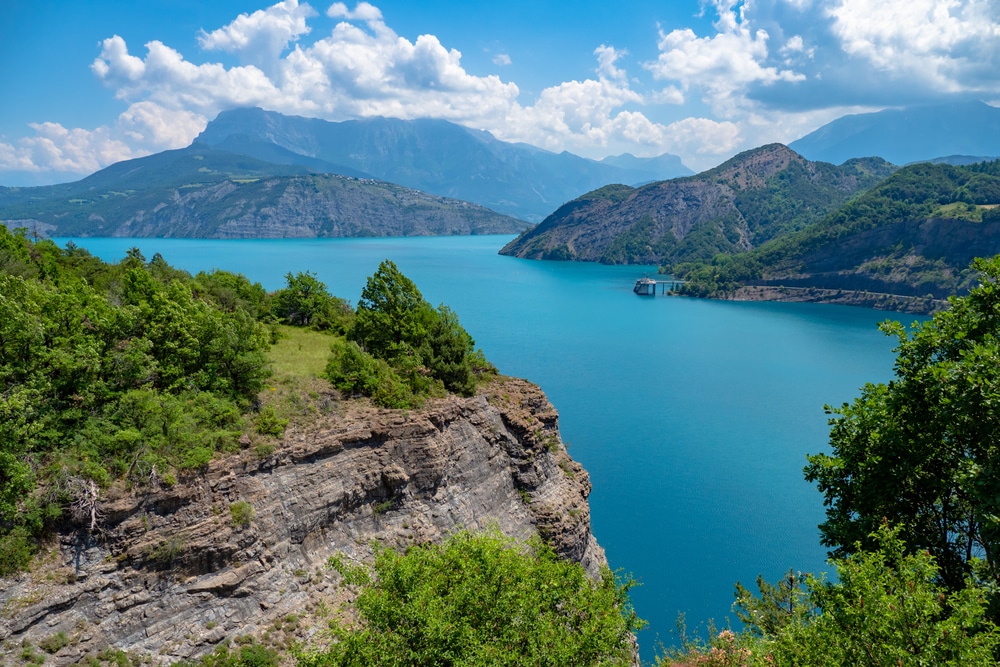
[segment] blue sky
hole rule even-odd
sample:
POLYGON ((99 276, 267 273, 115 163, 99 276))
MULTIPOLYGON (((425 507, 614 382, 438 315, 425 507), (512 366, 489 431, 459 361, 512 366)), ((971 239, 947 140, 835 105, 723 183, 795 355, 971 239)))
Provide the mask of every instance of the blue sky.
POLYGON ((237 106, 259 106, 285 113, 338 120, 368 116, 437 117, 493 133, 498 138, 596 157, 627 152, 644 156, 674 153, 695 170, 711 167, 741 150, 773 141, 790 142, 840 115, 905 105, 969 99, 1000 102, 1000 4, 993 0, 760 0, 569 2, 515 0, 487 3, 397 0, 343 3, 164 0, 2 0, 0 16, 0 185, 70 181, 119 160, 187 145, 219 111, 237 106))

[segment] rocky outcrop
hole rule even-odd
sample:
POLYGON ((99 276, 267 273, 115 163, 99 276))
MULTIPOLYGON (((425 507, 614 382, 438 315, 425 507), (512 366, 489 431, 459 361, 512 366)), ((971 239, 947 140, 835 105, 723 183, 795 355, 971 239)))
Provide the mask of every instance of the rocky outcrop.
POLYGON ((153 484, 141 491, 112 490, 101 503, 102 526, 98 534, 67 530, 52 543, 31 572, 3 582, 0 597, 0 641, 6 654, 23 651, 22 645, 45 646, 49 663, 68 665, 107 647, 149 655, 158 663, 203 655, 224 639, 251 636, 274 642, 309 641, 324 615, 344 604, 348 594, 324 563, 335 552, 363 562, 372 555, 372 540, 395 548, 436 540, 459 528, 480 529, 492 526, 520 539, 539 533, 561 554, 596 574, 606 561, 590 530, 588 474, 569 457, 559 436, 557 414, 542 392, 529 382, 506 378, 493 381, 472 398, 449 397, 408 412, 377 409, 357 401, 340 402, 334 412, 284 436, 281 445, 263 459, 250 449, 212 462, 206 469, 172 485, 153 484))
POLYGON ((770 301, 831 304, 856 306, 878 310, 912 314, 929 315, 947 308, 949 304, 948 300, 925 297, 908 296, 889 293, 852 290, 802 287, 753 285, 740 287, 731 291, 717 293, 713 298, 736 301, 770 301))

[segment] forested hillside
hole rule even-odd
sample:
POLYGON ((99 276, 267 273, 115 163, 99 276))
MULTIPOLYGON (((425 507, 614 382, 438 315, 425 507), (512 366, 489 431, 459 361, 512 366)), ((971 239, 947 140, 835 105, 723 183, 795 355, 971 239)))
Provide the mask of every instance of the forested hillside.
POLYGON ((609 185, 568 202, 533 229, 528 230, 501 250, 501 254, 533 259, 596 261, 609 264, 673 264, 686 261, 707 260, 719 253, 733 254, 748 251, 774 238, 805 227, 840 207, 853 195, 872 186, 891 174, 895 168, 881 159, 852 160, 840 166, 808 161, 781 144, 773 144, 742 153, 716 168, 695 176, 654 183, 636 189, 623 185, 609 185))
POLYGON ((344 169, 347 175, 315 173, 314 165, 270 163, 244 155, 198 145, 118 163, 75 183, 29 188, 0 188, 0 218, 44 235, 216 238, 358 237, 514 233, 524 230, 526 223, 465 201, 445 198, 367 177, 360 171, 344 169))
POLYGON ((968 166, 923 163, 905 167, 880 184, 817 223, 740 255, 675 267, 677 273, 690 279, 689 293, 712 295, 744 285, 761 285, 873 291, 910 296, 942 298, 969 290, 979 275, 968 267, 974 256, 992 256, 1000 251, 1000 160, 968 166))
POLYGON ((135 248, 120 263, 108 264, 70 243, 64 250, 47 240, 33 242, 0 226, 0 575, 23 568, 37 548, 38 539, 59 526, 76 523, 98 527, 98 500, 110 485, 172 485, 179 475, 202 468, 217 454, 240 450, 249 431, 281 435, 283 418, 270 408, 260 412, 259 394, 271 372, 268 353, 282 323, 326 331, 336 354, 330 356, 329 376, 348 395, 364 395, 385 406, 410 407, 448 391, 473 394, 479 376, 493 371, 451 311, 427 305, 414 285, 387 260, 371 278, 355 313, 346 301, 330 295, 312 273, 287 274, 287 288, 271 293, 242 276, 218 270, 193 276, 171 267, 159 254, 147 261, 135 248))

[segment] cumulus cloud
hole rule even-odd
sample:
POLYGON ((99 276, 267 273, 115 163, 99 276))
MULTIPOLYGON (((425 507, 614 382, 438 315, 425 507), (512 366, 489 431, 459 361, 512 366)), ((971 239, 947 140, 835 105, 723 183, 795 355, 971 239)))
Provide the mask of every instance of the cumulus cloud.
POLYGON ((676 83, 685 93, 693 89, 701 91, 705 102, 710 104, 715 112, 724 117, 733 116, 739 109, 743 93, 750 84, 759 83, 767 85, 779 82, 795 82, 805 80, 803 74, 790 69, 782 69, 765 64, 769 56, 768 46, 769 34, 765 29, 752 30, 745 14, 747 8, 744 3, 730 0, 715 0, 714 5, 719 17, 713 25, 717 33, 711 36, 700 37, 690 28, 676 29, 666 33, 661 27, 658 45, 660 53, 656 61, 646 63, 646 67, 657 79, 676 83))
POLYGON ((205 128, 206 118, 184 110, 169 110, 150 102, 141 102, 131 106, 118 117, 115 124, 94 129, 67 128, 57 122, 31 123, 33 135, 9 143, 0 141, 0 171, 90 173, 116 162, 168 149, 179 148, 188 145, 192 137, 205 128))
MULTIPOLYGON (((297 39, 310 31, 305 19, 313 15, 310 6, 287 0, 268 9, 241 16, 225 27, 202 35, 202 46, 267 55, 267 63, 246 57, 239 66, 229 67, 210 62, 196 65, 158 40, 147 44, 144 58, 131 53, 121 36, 107 38, 91 70, 121 98, 132 103, 147 101, 165 108, 183 109, 207 118, 235 106, 259 106, 278 111, 335 120, 374 116, 405 118, 436 117, 491 131, 500 138, 534 143, 554 150, 575 149, 592 153, 601 147, 622 146, 646 154, 657 152, 668 133, 640 112, 622 108, 646 103, 644 97, 630 88, 628 77, 620 62, 627 52, 604 44, 595 48, 596 78, 565 82, 545 89, 531 105, 520 104, 518 86, 495 75, 476 76, 462 67, 462 53, 444 46, 435 35, 421 35, 411 41, 386 26, 380 9, 363 1, 351 9, 339 2, 328 7, 327 16, 339 20, 330 33, 307 45, 297 39), (294 41, 287 55, 279 55, 294 41)), ((503 52, 494 59, 499 64, 510 64, 510 56, 503 52)))
MULTIPOLYGON (((630 74, 628 51, 605 43, 594 48, 594 72, 579 79, 554 83, 527 101, 515 82, 467 71, 460 52, 430 34, 407 37, 395 33, 375 4, 334 2, 324 12, 332 27, 316 30, 317 11, 301 0, 282 0, 271 7, 240 15, 224 26, 199 34, 202 55, 195 59, 156 39, 132 50, 120 35, 105 38, 90 69, 128 107, 113 123, 91 130, 69 129, 54 123, 32 125, 33 136, 0 142, 0 169, 71 169, 83 174, 112 161, 188 144, 212 117, 224 109, 249 106, 330 120, 385 116, 407 119, 433 116, 491 132, 499 138, 597 157, 617 151, 652 156, 669 150, 695 168, 710 166, 738 150, 767 141, 790 141, 844 112, 877 109, 893 98, 896 104, 931 99, 936 95, 974 95, 988 99, 1000 99, 1000 7, 992 0, 843 0, 708 0, 702 5, 715 19, 707 35, 685 26, 659 27, 658 57, 630 74), (237 55, 238 65, 224 65, 212 57, 222 52, 237 55)), ((491 60, 500 67, 512 64, 510 53, 496 52, 491 60)))
POLYGON ((238 54, 244 64, 252 64, 262 69, 270 70, 280 55, 291 42, 311 32, 306 20, 317 15, 314 9, 308 4, 299 5, 298 0, 285 0, 274 6, 248 14, 242 14, 229 24, 210 33, 202 31, 198 39, 202 48, 208 50, 220 50, 238 54))
POLYGON ((841 0, 826 11, 832 22, 832 30, 845 53, 868 62, 872 67, 893 77, 903 77, 942 92, 998 90, 1000 56, 1000 7, 988 0, 885 0, 874 4, 865 0, 841 0))
MULTIPOLYGON (((364 1, 351 8, 337 1, 325 13, 337 22, 327 35, 312 36, 308 20, 318 15, 308 4, 285 0, 268 8, 240 16, 218 30, 202 31, 198 42, 206 52, 223 51, 238 54, 241 63, 230 67, 217 62, 195 62, 157 39, 146 44, 144 53, 133 53, 120 35, 103 40, 100 53, 90 66, 95 76, 129 107, 113 124, 92 130, 37 126, 35 136, 0 145, 0 169, 28 168, 43 169, 58 165, 81 172, 92 171, 112 161, 188 144, 209 119, 227 108, 257 106, 281 112, 334 120, 376 116, 404 118, 439 117, 489 132, 502 139, 528 142, 553 150, 571 150, 595 156, 612 151, 651 155, 662 153, 671 142, 686 141, 667 126, 652 121, 637 108, 652 101, 633 89, 622 62, 627 52, 605 44, 596 47, 594 77, 551 85, 528 104, 522 103, 518 86, 495 75, 478 76, 464 69, 461 51, 444 46, 436 36, 427 34, 408 40, 387 26, 379 9, 364 1)), ((511 64, 510 56, 503 52, 494 59, 499 65, 511 64)))

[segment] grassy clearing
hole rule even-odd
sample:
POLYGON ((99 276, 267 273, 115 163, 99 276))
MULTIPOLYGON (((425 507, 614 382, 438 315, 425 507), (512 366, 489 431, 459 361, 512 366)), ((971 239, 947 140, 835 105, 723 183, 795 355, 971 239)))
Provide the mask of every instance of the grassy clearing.
MULTIPOLYGON (((260 396, 262 409, 271 406, 277 419, 288 419, 292 428, 304 426, 313 421, 316 416, 337 411, 339 403, 339 395, 322 375, 330 354, 330 346, 335 337, 329 334, 305 328, 279 325, 281 337, 276 344, 271 346, 269 356, 274 372, 260 396)), ((265 444, 275 442, 277 438, 257 433, 251 436, 265 444)))
POLYGON ((955 202, 946 205, 938 206, 932 213, 931 217, 936 217, 948 219, 966 220, 974 222, 982 222, 982 211, 990 207, 988 206, 978 206, 961 202, 955 202))
POLYGON ((304 328, 278 325, 282 337, 270 350, 269 355, 276 377, 317 378, 323 374, 329 357, 331 344, 334 339, 332 335, 304 328))

